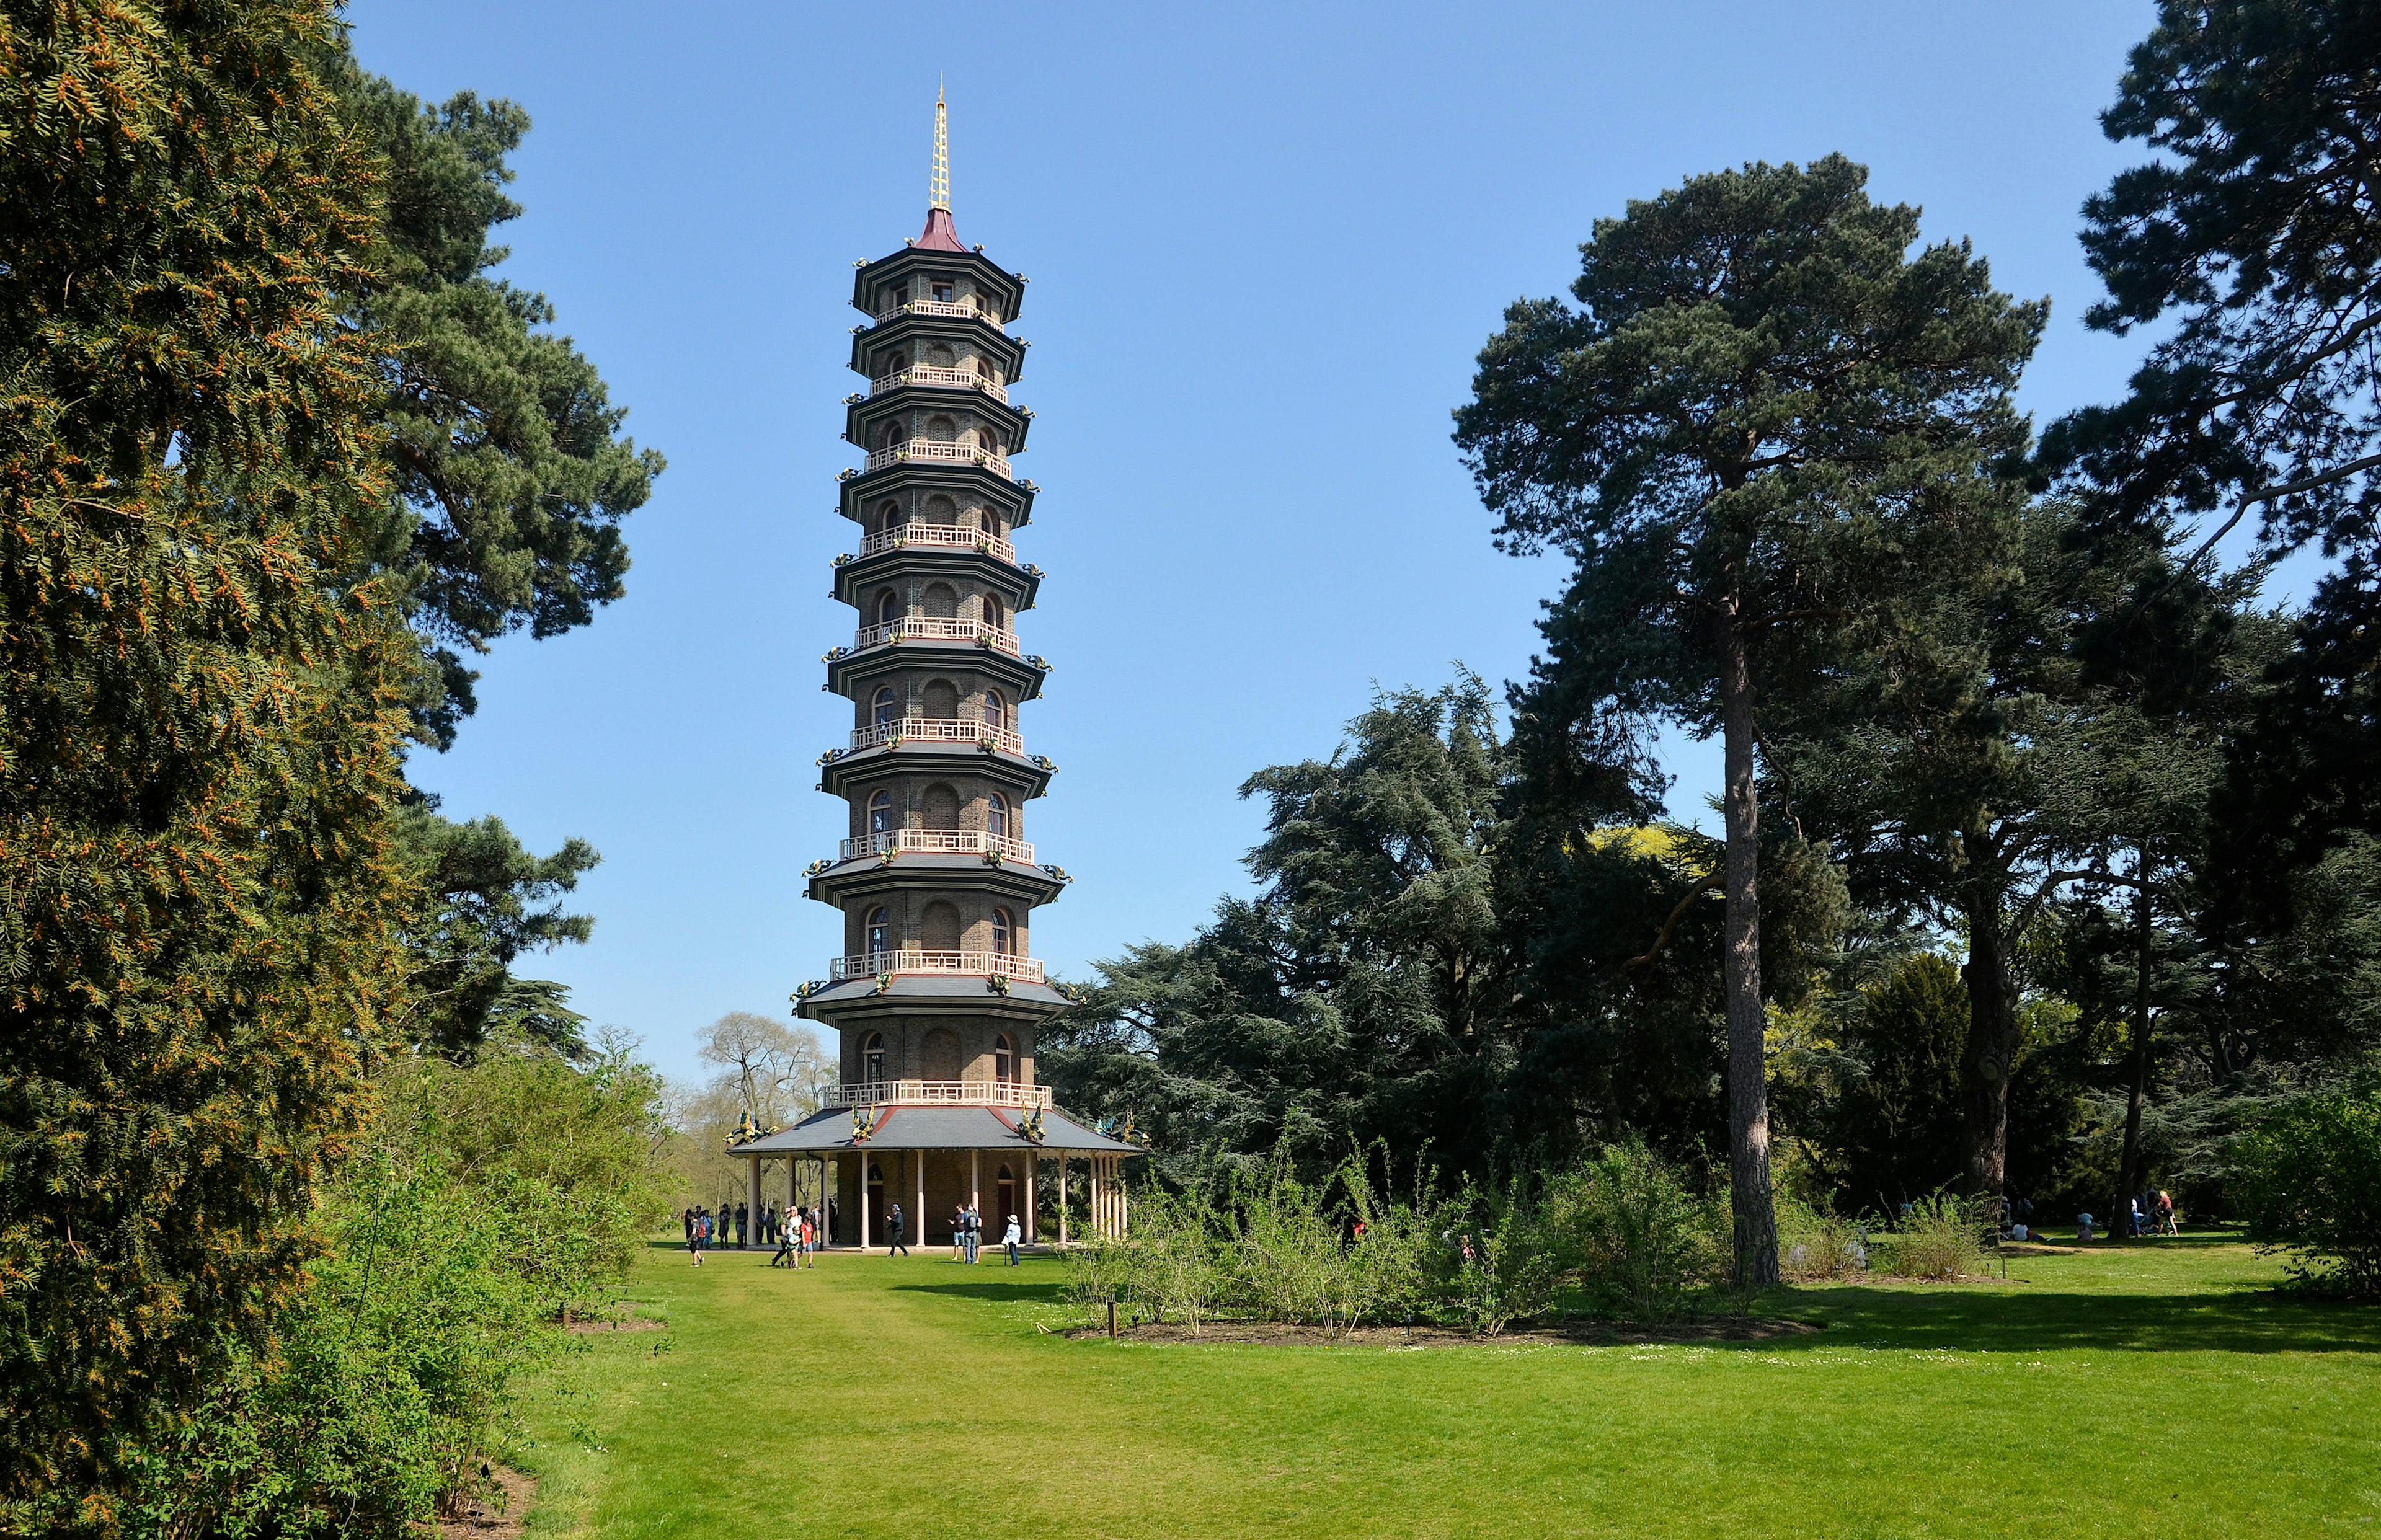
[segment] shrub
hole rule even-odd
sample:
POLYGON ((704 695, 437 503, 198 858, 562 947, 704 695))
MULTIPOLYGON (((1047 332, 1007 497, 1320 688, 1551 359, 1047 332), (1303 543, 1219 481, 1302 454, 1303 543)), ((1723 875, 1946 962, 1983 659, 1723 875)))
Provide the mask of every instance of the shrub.
POLYGON ((1673 1320, 1685 1312, 1690 1291, 1721 1278, 1729 1257, 1719 1204, 1694 1194, 1681 1173, 1639 1142, 1606 1146, 1581 1169, 1555 1185, 1559 1228, 1566 1238, 1578 1281, 1599 1310, 1646 1323, 1673 1320))
POLYGON ((1841 1278, 1865 1272, 1868 1261, 1865 1228, 1821 1204, 1813 1204, 1781 1193, 1776 1207, 1781 1275, 1795 1281, 1811 1281, 1841 1278))
POLYGON ((1939 1191, 1911 1203, 1887 1233, 1879 1238, 1886 1270, 1895 1277, 1952 1279, 1963 1275, 1982 1275, 1985 1263, 1983 1240, 1990 1226, 1979 1204, 1939 1191))
POLYGON ((2287 1268, 2298 1284, 2359 1298, 2381 1297, 2381 1095, 2368 1091, 2306 1097, 2287 1104, 2237 1141, 2230 1193, 2248 1221, 2249 1234, 2266 1250, 2293 1253, 2287 1268))
POLYGON ((1549 1310, 1568 1274, 1550 1206, 1525 1174, 1515 1173, 1503 1182, 1482 1189, 1466 1186, 1462 1206, 1480 1216, 1456 1241, 1460 1259, 1453 1281, 1454 1303, 1475 1333, 1494 1337, 1512 1322, 1534 1318, 1549 1310))
POLYGON ((1154 1319, 1176 1319, 1197 1334, 1203 1320, 1216 1310, 1227 1281, 1218 1259, 1208 1205, 1198 1193, 1170 1194, 1153 1187, 1139 1194, 1131 1209, 1129 1243, 1120 1249, 1126 1296, 1148 1307, 1154 1319))

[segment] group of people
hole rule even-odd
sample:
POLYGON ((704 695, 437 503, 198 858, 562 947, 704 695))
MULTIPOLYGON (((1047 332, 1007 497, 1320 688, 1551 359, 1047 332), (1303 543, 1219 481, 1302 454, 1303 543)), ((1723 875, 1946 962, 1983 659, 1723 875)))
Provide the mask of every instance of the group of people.
MULTIPOLYGON (((697 1266, 701 1265, 704 1250, 775 1244, 780 1248, 771 1265, 777 1265, 790 1255, 806 1260, 813 1255, 824 1240, 818 1216, 800 1206, 790 1211, 769 1202, 755 1215, 748 1204, 725 1204, 715 1213, 702 1205, 691 1206, 681 1214, 686 1245, 697 1266)), ((805 1265, 800 1260, 788 1265, 805 1265)))
MULTIPOLYGON (((2101 1227, 2099 1234, 2116 1234, 2120 1226, 2124 1234, 2136 1238, 2146 1236, 2179 1236, 2178 1209, 2169 1192, 2162 1189, 2149 1189, 2126 1200, 2128 1211, 2117 1224, 2101 1227)), ((2086 1241, 2094 1239, 2096 1220, 2089 1212, 2079 1216, 2078 1239, 2086 1241)))
POLYGON ((797 1207, 790 1218, 783 1221, 776 1237, 778 1249, 770 1263, 771 1267, 784 1266, 791 1268, 815 1265, 815 1258, 822 1239, 818 1223, 811 1209, 797 1207))
MULTIPOLYGON (((770 1266, 815 1266, 815 1255, 826 1241, 821 1216, 805 1206, 787 1211, 771 1203, 760 1210, 757 1236, 759 1244, 778 1246, 770 1266)), ((716 1215, 701 1204, 685 1210, 682 1216, 687 1248, 696 1266, 702 1265, 704 1250, 745 1244, 751 1217, 749 1204, 724 1205, 716 1215)), ((953 1222, 953 1260, 972 1264, 979 1262, 983 1222, 975 1204, 966 1204, 956 1208, 953 1222)), ((910 1255, 905 1241, 906 1216, 897 1202, 885 1216, 886 1255, 910 1255)), ((1010 1215, 1002 1241, 1009 1265, 1020 1265, 1019 1249, 1023 1238, 1019 1216, 1010 1215)))
MULTIPOLYGON (((964 1204, 955 1208, 953 1223, 953 1260, 969 1264, 980 1262, 981 1216, 974 1204, 964 1204)), ((891 1204, 885 1218, 886 1256, 910 1254, 905 1241, 906 1217, 899 1203, 891 1204)), ((1023 1238, 1019 1217, 1013 1214, 1008 1217, 1003 1241, 1009 1265, 1019 1265, 1019 1247, 1023 1238)))

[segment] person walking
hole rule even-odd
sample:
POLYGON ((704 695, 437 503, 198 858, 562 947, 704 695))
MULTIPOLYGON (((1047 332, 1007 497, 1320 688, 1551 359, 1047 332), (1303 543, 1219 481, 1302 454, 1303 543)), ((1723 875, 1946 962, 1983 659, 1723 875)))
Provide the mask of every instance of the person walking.
POLYGON ((887 1258, 897 1253, 906 1257, 911 1253, 904 1243, 905 1218, 902 1208, 897 1203, 892 1205, 887 1220, 887 1258))
POLYGON ((702 1262, 699 1241, 700 1221, 694 1209, 690 1208, 684 1214, 685 1245, 694 1265, 701 1266, 702 1262))
POLYGON ((751 1213, 747 1204, 741 1203, 736 1204, 734 1235, 730 1244, 740 1249, 749 1247, 751 1242, 751 1232, 750 1228, 751 1213))
POLYGON ((789 1229, 772 1225, 770 1228, 775 1231, 776 1250, 769 1264, 771 1267, 796 1265, 794 1232, 789 1229))
POLYGON ((682 1211, 682 1223, 685 1238, 690 1247, 693 1239, 695 1209, 690 1206, 682 1211))
POLYGON ((817 1235, 812 1212, 806 1209, 800 1211, 798 1217, 800 1265, 815 1267, 814 1258, 817 1243, 817 1235))
POLYGON ((964 1204, 955 1207, 952 1224, 952 1262, 959 1263, 966 1261, 966 1211, 964 1204))
POLYGON ((964 1228, 966 1244, 965 1260, 970 1265, 980 1262, 980 1246, 982 1224, 980 1211, 971 1202, 964 1210, 964 1228))
POLYGON ((1018 1247, 1021 1239, 1021 1230, 1018 1216, 1011 1215, 1008 1219, 1004 1240, 1009 1266, 1019 1265, 1018 1247))

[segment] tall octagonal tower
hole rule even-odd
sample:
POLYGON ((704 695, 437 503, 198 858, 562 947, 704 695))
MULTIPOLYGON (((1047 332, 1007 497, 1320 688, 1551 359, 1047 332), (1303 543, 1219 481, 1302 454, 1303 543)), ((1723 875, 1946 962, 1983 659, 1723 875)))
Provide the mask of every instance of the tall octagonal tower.
POLYGON ((852 703, 849 740, 821 754, 821 789, 847 804, 847 837, 807 872, 809 896, 841 912, 843 945, 823 979, 799 992, 799 1014, 830 1027, 839 1039, 840 1078, 825 1110, 796 1127, 735 1146, 751 1158, 756 1206, 764 1160, 818 1161, 816 1191, 831 1192, 838 1242, 866 1246, 883 1241, 896 1204, 910 1242, 948 1243, 954 1210, 974 1202, 995 1238, 1014 1212, 1032 1240, 1035 1181, 1049 1162, 1090 1161, 1094 1225, 1111 1229, 1124 1221, 1116 1164, 1134 1149, 1057 1111, 1034 1074, 1038 1031, 1068 1002, 1047 984, 1030 943, 1035 911, 1058 898, 1069 878, 1029 839, 1027 805, 1045 792, 1056 766, 1025 749, 1020 708, 1039 696, 1049 665, 1020 644, 1019 617, 1034 606, 1043 574, 1020 559, 1014 541, 1030 519, 1036 488, 1010 467, 1026 446, 1032 413, 1011 399, 1028 345, 1008 335, 1026 281, 958 240, 948 202, 946 111, 938 98, 929 209, 922 233, 885 258, 857 264, 851 302, 869 319, 853 330, 849 365, 868 385, 846 398, 845 437, 866 453, 864 467, 842 473, 837 513, 858 526, 857 553, 835 558, 833 595, 859 614, 853 641, 826 654, 826 689, 852 703))

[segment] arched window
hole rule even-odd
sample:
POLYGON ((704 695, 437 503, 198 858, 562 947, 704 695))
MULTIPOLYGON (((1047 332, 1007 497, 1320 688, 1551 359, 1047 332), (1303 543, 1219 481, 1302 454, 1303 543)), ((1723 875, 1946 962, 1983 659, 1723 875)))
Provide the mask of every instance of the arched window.
MULTIPOLYGON (((868 805, 868 831, 873 835, 889 832, 897 826, 893 798, 889 790, 879 790, 871 797, 868 805)), ((881 915, 885 912, 878 909, 873 914, 881 915)))
POLYGON ((1012 913, 1005 909, 997 908, 993 911, 992 927, 992 949, 995 954, 1006 957, 1014 954, 1014 923, 1012 913))
POLYGON ((890 625, 900 618, 898 595, 889 588, 879 594, 875 608, 876 625, 890 625))
POLYGON ((863 1080, 870 1082, 881 1082, 885 1079, 885 1040, 881 1033, 871 1033, 865 1041, 863 1047, 863 1080))
POLYGON ((1017 1057, 1012 1039, 1006 1033, 1000 1033, 995 1041, 995 1079, 999 1083, 1013 1084, 1018 1081, 1017 1057))
POLYGON ((936 582, 929 584, 922 597, 923 615, 930 618, 957 618, 959 600, 957 591, 946 583, 936 582))
POLYGON ((878 505, 873 532, 881 535, 886 533, 899 526, 902 521, 898 502, 889 499, 878 505))
POLYGON ((881 687, 873 695, 872 704, 872 724, 879 728, 888 727, 898 720, 901 715, 897 698, 892 687, 881 687))
MULTIPOLYGON (((888 912, 884 907, 876 907, 870 911, 865 923, 865 950, 873 957, 891 952, 894 948, 891 924, 888 912)), ((873 1036, 871 1040, 881 1053, 882 1038, 873 1036)))
POLYGON ((988 834, 997 837, 1006 837, 1008 833, 1008 810, 1004 797, 996 791, 988 794, 986 807, 986 827, 988 834))
POLYGON ((985 594, 982 601, 982 617, 984 624, 995 629, 1004 629, 1003 610, 1000 601, 995 595, 985 594))
POLYGON ((954 442, 957 438, 957 426, 951 418, 938 415, 930 419, 926 426, 926 437, 932 441, 946 443, 954 442))
POLYGON ((897 421, 889 421, 882 425, 879 434, 879 444, 881 448, 890 448, 905 441, 908 436, 904 425, 897 421))
POLYGON ((997 690, 985 691, 983 713, 983 721, 995 731, 1006 729, 1008 725, 1007 703, 997 690))

